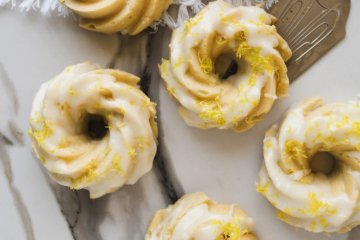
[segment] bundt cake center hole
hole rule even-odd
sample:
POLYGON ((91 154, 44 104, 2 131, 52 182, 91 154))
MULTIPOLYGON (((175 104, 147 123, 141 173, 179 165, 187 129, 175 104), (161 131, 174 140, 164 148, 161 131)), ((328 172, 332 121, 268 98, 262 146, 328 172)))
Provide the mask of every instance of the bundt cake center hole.
POLYGON ((335 172, 337 160, 331 153, 327 152, 317 152, 310 160, 310 167, 313 173, 322 173, 327 176, 328 176, 335 172))
POLYGON ((216 58, 214 66, 215 74, 217 74, 221 80, 225 80, 231 76, 236 74, 239 70, 238 62, 236 61, 235 56, 228 54, 223 54, 216 58))
POLYGON ((90 138, 95 140, 99 140, 106 136, 107 132, 108 134, 107 122, 104 116, 103 116, 99 114, 88 114, 85 118, 84 131, 86 136, 90 138))

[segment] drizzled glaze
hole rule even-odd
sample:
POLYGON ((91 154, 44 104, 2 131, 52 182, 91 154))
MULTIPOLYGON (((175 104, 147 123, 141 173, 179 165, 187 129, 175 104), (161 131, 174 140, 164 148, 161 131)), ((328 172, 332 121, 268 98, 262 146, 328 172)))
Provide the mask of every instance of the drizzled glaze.
POLYGON ((253 227, 252 221, 241 209, 236 206, 219 204, 210 199, 203 193, 193 193, 184 196, 173 205, 165 209, 159 210, 152 219, 145 238, 147 240, 215 240, 232 239, 236 240, 240 239, 255 240, 255 236, 252 231, 253 227))
POLYGON ((320 98, 312 98, 291 109, 280 126, 273 126, 266 134, 264 141, 264 163, 260 172, 257 190, 267 198, 278 210, 277 216, 282 220, 292 225, 314 232, 345 232, 360 224, 360 144, 360 101, 342 103, 324 104, 320 98), (310 167, 310 159, 318 152, 328 152, 337 158, 336 170, 330 175, 313 172, 310 167))
POLYGON ((137 85, 140 78, 125 72, 109 69, 102 69, 93 64, 87 62, 67 67, 64 71, 53 79, 43 84, 35 97, 31 114, 29 134, 33 143, 33 149, 54 180, 63 185, 76 189, 84 188, 90 191, 90 198, 96 198, 116 190, 125 184, 132 184, 151 169, 156 150, 157 127, 155 120, 155 106, 137 85), (108 132, 103 138, 94 140, 86 136, 83 131, 84 120, 88 114, 97 114, 106 120, 108 132))
POLYGON ((188 125, 203 128, 209 128, 232 129, 236 131, 243 131, 253 126, 264 114, 268 112, 276 99, 287 94, 289 82, 287 76, 287 70, 284 62, 290 58, 291 52, 287 44, 277 33, 275 27, 271 25, 275 19, 259 7, 234 7, 220 0, 211 3, 195 16, 173 32, 170 48, 170 60, 163 60, 160 68, 161 74, 169 94, 180 103, 179 112, 188 125), (224 54, 232 55, 239 67, 238 71, 223 81, 215 71, 215 64, 218 57, 224 54))
POLYGON ((155 21, 159 20, 162 14, 168 7, 172 1, 170 0, 147 0, 146 3, 142 0, 85 0, 87 1, 79 0, 59 0, 64 4, 82 17, 80 22, 80 26, 86 29, 93 31, 107 33, 121 32, 125 34, 135 35, 142 31, 155 21))

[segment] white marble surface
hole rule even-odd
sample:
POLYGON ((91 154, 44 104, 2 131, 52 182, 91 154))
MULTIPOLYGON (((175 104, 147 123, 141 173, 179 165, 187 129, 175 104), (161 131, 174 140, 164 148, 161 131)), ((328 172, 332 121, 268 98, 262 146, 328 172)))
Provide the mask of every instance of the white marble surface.
POLYGON ((360 30, 358 32, 360 1, 352 1, 352 7, 347 28, 347 38, 298 79, 291 87, 289 97, 278 102, 265 120, 249 131, 239 135, 228 131, 210 130, 204 131, 187 127, 177 113, 177 106, 168 96, 160 84, 156 66, 161 57, 167 57, 166 46, 168 42, 169 31, 162 30, 149 38, 146 34, 136 38, 126 38, 115 35, 105 35, 92 33, 79 29, 73 18, 45 17, 38 14, 23 14, 0 7, 0 131, 12 144, 0 137, 0 197, 0 239, 37 239, 41 240, 94 239, 143 239, 145 229, 150 216, 159 208, 165 207, 169 202, 159 171, 155 169, 133 186, 128 186, 103 198, 93 201, 88 200, 87 192, 76 192, 68 190, 50 182, 37 160, 31 154, 30 143, 26 135, 32 99, 40 85, 61 71, 65 66, 86 60, 90 60, 104 66, 111 65, 134 73, 145 78, 151 76, 152 82, 149 95, 155 100, 160 100, 158 104, 161 139, 161 145, 171 180, 176 182, 175 186, 179 195, 183 192, 204 191, 216 200, 231 203, 237 203, 255 220, 257 233, 260 239, 348 239, 355 240, 360 239, 359 233, 327 236, 319 234, 313 234, 288 226, 275 218, 273 209, 267 201, 255 192, 255 183, 261 162, 261 143, 265 130, 280 118, 289 105, 306 97, 321 95, 328 101, 355 99, 360 92, 359 70, 360 54, 360 30), (146 62, 148 53, 152 54, 147 65, 146 62), (15 128, 22 133, 10 132, 15 128))
MULTIPOLYGON (((255 191, 255 184, 262 160, 262 141, 266 130, 273 124, 280 119, 282 115, 290 105, 305 98, 316 96, 323 96, 326 101, 344 101, 358 98, 360 91, 359 71, 360 53, 360 33, 359 29, 360 17, 358 13, 360 9, 360 1, 352 1, 352 6, 347 26, 347 37, 292 84, 288 97, 277 102, 268 116, 252 129, 242 134, 218 130, 201 130, 187 127, 177 112, 177 105, 168 95, 162 85, 160 89, 160 102, 159 109, 162 114, 161 118, 164 135, 164 142, 169 152, 173 168, 185 192, 204 191, 219 201, 238 203, 255 220, 257 233, 260 239, 291 239, 295 240, 344 239, 348 238, 347 234, 334 234, 330 236, 308 233, 302 230, 294 228, 280 221, 275 218, 275 210, 268 202, 255 191)), ((355 237, 353 233, 353 239, 360 239, 359 231, 355 237)))
POLYGON ((12 146, 1 140, 0 145, 1 160, 0 189, 0 239, 142 239, 149 219, 158 208, 165 207, 168 202, 163 196, 154 172, 149 173, 134 186, 126 187, 115 193, 95 201, 90 201, 86 192, 77 193, 53 184, 42 170, 41 165, 32 155, 29 140, 27 136, 28 120, 32 100, 41 83, 45 82, 64 69, 67 65, 89 60, 104 66, 111 65, 141 75, 144 70, 147 54, 146 50, 148 37, 144 35, 136 38, 136 40, 92 33, 78 28, 76 22, 70 18, 64 19, 60 17, 45 17, 35 13, 27 14, 12 12, 8 9, 0 9, 0 27, 3 31, 0 40, 0 58, 1 74, 0 101, 1 105, 0 124, 1 132, 5 137, 13 142, 12 146), (22 135, 23 144, 17 141, 9 129, 9 123, 16 124, 22 135), (10 186, 14 186, 15 192, 19 191, 21 206, 16 205, 16 194, 10 191, 10 186), (7 178, 3 173, 11 168, 13 179, 7 178), (16 98, 18 103, 14 104, 16 98))

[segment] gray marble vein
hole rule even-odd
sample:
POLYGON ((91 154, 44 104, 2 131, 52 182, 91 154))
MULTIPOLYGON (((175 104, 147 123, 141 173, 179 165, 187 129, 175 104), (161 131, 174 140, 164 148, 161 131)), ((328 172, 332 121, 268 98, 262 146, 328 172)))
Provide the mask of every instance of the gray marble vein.
MULTIPOLYGON (((149 34, 149 32, 145 32, 135 37, 119 35, 119 49, 112 62, 116 63, 112 67, 125 70, 140 76, 141 80, 140 85, 141 88, 153 101, 158 102, 158 94, 157 92, 159 84, 158 68, 157 65, 161 60, 159 53, 168 45, 165 41, 169 40, 164 36, 169 36, 170 30, 166 28, 159 28, 158 34, 149 34), (166 38, 160 38, 156 36, 162 36, 166 38)), ((162 149, 162 133, 161 128, 160 113, 158 108, 157 117, 159 132, 159 143, 157 153, 154 162, 155 169, 154 170, 159 179, 166 194, 171 202, 176 201, 182 192, 179 187, 175 188, 174 185, 179 186, 178 180, 174 177, 171 177, 171 171, 167 157, 166 149, 162 149)))
MULTIPOLYGON (((0 40, 1 60, 5 64, 0 66, 0 158, 2 170, 27 239, 66 239, 52 233, 58 228, 57 234, 70 230, 69 238, 80 240, 144 239, 145 230, 149 220, 155 211, 166 206, 185 193, 197 191, 205 191, 217 201, 239 203, 255 220, 261 239, 280 239, 275 236, 295 235, 294 239, 326 239, 326 237, 297 230, 278 221, 274 221, 273 208, 263 199, 255 193, 254 184, 261 160, 259 149, 264 131, 284 112, 291 102, 319 93, 331 99, 339 97, 340 93, 354 94, 357 83, 349 81, 355 72, 344 69, 356 69, 357 60, 344 67, 337 56, 350 56, 353 52, 348 48, 341 47, 333 51, 325 59, 326 63, 335 66, 346 74, 346 85, 337 80, 342 77, 320 61, 315 71, 311 69, 298 81, 292 85, 290 96, 287 100, 279 102, 265 120, 249 132, 240 135, 229 132, 212 130, 203 131, 187 127, 178 115, 174 101, 168 97, 162 85, 157 66, 163 58, 168 58, 168 45, 171 31, 167 28, 159 28, 155 34, 144 33, 134 37, 118 35, 106 35, 91 33, 79 29, 73 21, 14 14, 11 18, 13 23, 0 40), (27 126, 26 119, 31 108, 30 101, 41 83, 48 80, 67 65, 86 60, 90 60, 104 66, 125 70, 141 77, 141 87, 158 105, 159 144, 153 170, 134 184, 95 200, 90 200, 87 191, 74 191, 53 182, 35 157, 31 158, 30 147, 27 141, 22 135, 27 126), (51 209, 37 205, 24 191, 24 184, 14 181, 22 171, 17 171, 22 165, 13 166, 17 157, 36 163, 45 177, 44 184, 38 192, 44 192, 46 202, 54 201, 54 208, 60 208, 59 217, 64 223, 60 227, 56 226, 48 232, 40 227, 45 219, 57 218, 56 210, 38 217, 42 212, 51 209), (24 55, 20 58, 14 57, 14 50, 8 51, 5 46, 12 46, 24 55), (320 80, 325 75, 330 84, 326 86, 320 80), (52 191, 46 192, 47 182, 52 191), (20 68, 25 74, 17 74, 20 68), (21 98, 17 98, 16 87, 21 98), (23 152, 15 155, 14 150, 23 152), (350 89, 347 84, 356 85, 350 89), (5 65, 9 74, 5 73, 5 65)), ((42 178, 30 179, 26 187, 37 188, 42 178)), ((348 240, 358 240, 360 232, 358 227, 350 233, 348 240)), ((355 45, 360 33, 350 32, 349 44, 355 45)), ((341 236, 335 235, 327 239, 345 239, 347 235, 341 236)), ((3 14, 0 18, 0 26, 4 26, 3 14)), ((0 239, 7 239, 2 236, 0 232, 0 239)), ((32 173, 36 174, 35 168, 32 173)))
POLYGON ((33 240, 35 239, 34 235, 33 226, 29 213, 20 193, 18 189, 14 184, 13 181, 13 176, 12 172, 10 156, 8 154, 6 150, 7 144, 3 141, 0 138, 0 159, 2 166, 3 172, 6 177, 15 205, 19 215, 28 240, 33 240))
POLYGON ((34 234, 32 222, 29 213, 20 193, 18 189, 14 184, 13 174, 10 155, 8 153, 7 148, 8 148, 15 144, 19 145, 23 145, 22 135, 21 131, 17 128, 13 118, 17 115, 19 107, 18 104, 18 98, 15 89, 4 68, 0 61, 0 87, 1 91, 0 96, 0 102, 4 103, 8 102, 7 111, 1 115, 1 122, 8 128, 0 128, 0 136, 2 136, 0 139, 0 159, 2 167, 3 173, 5 176, 17 210, 19 215, 28 240, 32 240, 35 239, 34 234), (11 133, 11 135, 7 134, 11 133))
MULTIPOLYGON (((159 141, 158 152, 156 156, 155 161, 156 170, 163 184, 169 198, 171 202, 174 202, 180 197, 184 194, 183 188, 175 172, 174 167, 170 160, 170 156, 168 152, 167 146, 164 141, 164 131, 162 123, 162 113, 159 106, 157 109, 157 119, 159 131, 159 135, 158 139, 159 141)), ((156 34, 152 35, 152 40, 150 48, 150 57, 148 62, 149 66, 148 69, 152 71, 148 74, 151 76, 151 84, 149 90, 149 95, 154 102, 160 104, 159 92, 160 90, 161 79, 158 68, 158 64, 161 63, 161 59, 168 54, 168 46, 170 39, 171 34, 171 30, 167 28, 159 28, 156 34)))
POLYGON ((0 130, 1 130, 0 134, 5 142, 13 144, 15 141, 19 143, 23 143, 22 133, 16 125, 16 122, 13 120, 18 113, 19 109, 19 103, 18 99, 13 83, 6 72, 4 66, 0 61, 0 87, 1 85, 0 92, 1 96, 0 109, 7 110, 1 116, 0 130))
MULTIPOLYGON (((47 178, 60 206, 62 212, 65 217, 74 239, 78 240, 87 239, 91 240, 110 239, 119 239, 120 236, 129 239, 143 239, 148 221, 150 217, 158 208, 165 207, 168 203, 176 201, 181 192, 176 191, 173 182, 174 178, 171 178, 167 167, 166 154, 161 149, 161 143, 154 162, 154 170, 148 174, 136 184, 132 186, 126 186, 116 192, 95 200, 90 200, 87 191, 74 191, 54 183, 48 176, 47 178), (113 234, 108 236, 109 232, 113 234)), ((150 52, 157 51, 157 45, 152 43, 153 35, 145 33, 138 36, 133 37, 117 35, 117 50, 109 61, 108 67, 114 68, 127 71, 141 77, 140 86, 145 93, 149 93, 151 98, 150 88, 154 86, 156 90, 159 82, 152 79, 155 65, 148 63, 153 61, 150 52)), ((161 142, 161 131, 160 133, 160 144, 161 142)))

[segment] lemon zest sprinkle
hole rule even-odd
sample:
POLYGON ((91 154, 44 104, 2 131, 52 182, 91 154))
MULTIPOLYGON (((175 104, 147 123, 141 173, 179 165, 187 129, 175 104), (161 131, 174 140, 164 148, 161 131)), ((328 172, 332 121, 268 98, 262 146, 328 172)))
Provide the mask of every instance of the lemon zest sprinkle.
POLYGON ((316 222, 314 221, 313 220, 310 224, 310 229, 313 233, 315 231, 316 227, 316 222))
POLYGON ((202 56, 199 52, 198 54, 198 59, 200 66, 201 70, 205 73, 208 74, 212 72, 214 67, 214 63, 213 62, 209 57, 205 56, 202 56))
POLYGON ((175 88, 173 87, 167 87, 166 89, 169 95, 173 97, 175 94, 175 88))
POLYGON ((43 165, 47 164, 46 163, 46 161, 45 157, 44 157, 40 155, 38 156, 43 165))
POLYGON ((291 140, 286 140, 285 145, 285 154, 287 158, 287 161, 296 161, 304 159, 307 157, 304 147, 304 145, 298 141, 293 139, 289 139, 291 140))
POLYGON ((162 59, 162 62, 160 66, 161 72, 165 77, 168 76, 168 69, 169 61, 164 59, 162 59))
POLYGON ((75 96, 76 95, 75 91, 74 86, 70 86, 69 91, 68 89, 68 94, 71 96, 75 96))
POLYGON ((240 237, 248 233, 248 230, 244 229, 241 229, 238 218, 235 220, 226 222, 225 224, 224 222, 217 220, 213 221, 212 224, 217 225, 219 228, 221 232, 216 238, 216 240, 236 240, 242 238, 240 237))
POLYGON ((95 170, 98 164, 98 161, 92 161, 91 163, 87 165, 86 169, 84 174, 78 178, 74 179, 71 179, 72 186, 71 187, 75 189, 77 189, 80 183, 84 182, 88 183, 93 181, 97 176, 96 172, 95 170))
POLYGON ((356 121, 357 122, 353 122, 352 127, 352 129, 353 133, 354 133, 359 136, 360 136, 360 122, 356 121))
POLYGON ((242 41, 239 45, 237 49, 235 51, 236 55, 240 60, 240 58, 244 58, 250 65, 252 69, 252 72, 256 74, 260 73, 264 71, 274 71, 274 69, 271 63, 271 58, 268 56, 263 56, 260 54, 261 50, 260 46, 255 48, 250 46, 246 41, 242 41))
POLYGON ((222 126, 225 122, 224 115, 222 111, 222 107, 219 99, 219 95, 213 100, 205 100, 198 102, 199 105, 201 109, 199 116, 203 120, 215 122, 217 125, 222 126))
POLYGON ((135 159, 136 155, 137 155, 136 148, 131 146, 128 147, 128 152, 127 150, 128 155, 131 159, 135 159))
POLYGON ((155 107, 156 105, 156 103, 152 102, 149 98, 145 98, 144 97, 142 106, 145 108, 151 107, 155 107))
POLYGON ((70 143, 67 138, 63 137, 62 137, 58 143, 56 147, 58 149, 60 149, 68 147, 70 144, 70 143))
POLYGON ((181 65, 183 62, 183 58, 181 54, 177 59, 174 64, 175 68, 176 67, 182 66, 181 65))
POLYGON ((325 228, 329 226, 329 224, 326 218, 322 217, 323 218, 320 218, 319 224, 320 222, 321 226, 325 228))
POLYGON ((192 18, 191 18, 187 21, 184 23, 185 32, 185 35, 189 34, 190 30, 202 20, 204 16, 203 14, 198 14, 196 17, 192 18))
POLYGON ((250 78, 249 78, 247 83, 249 87, 252 87, 256 85, 257 83, 257 78, 255 74, 251 74, 250 78))
POLYGON ((287 216, 284 212, 280 211, 277 211, 276 213, 276 217, 285 222, 287 222, 288 221, 287 216))
POLYGON ((141 152, 144 151, 145 147, 150 146, 150 142, 149 138, 145 137, 138 137, 135 139, 136 143, 136 149, 141 152))
POLYGON ((265 196, 268 190, 269 186, 269 182, 266 182, 263 184, 262 185, 257 183, 256 186, 256 191, 262 195, 265 196))
POLYGON ((259 20, 261 23, 265 23, 266 22, 266 18, 265 14, 260 14, 259 16, 259 20))
POLYGON ((38 143, 42 143, 49 137, 53 134, 53 130, 48 126, 44 118, 38 118, 37 121, 38 121, 37 123, 42 125, 40 129, 41 130, 35 130, 29 129, 28 132, 29 136, 33 137, 38 143))
POLYGON ((101 108, 101 104, 99 102, 95 102, 94 107, 96 109, 100 109, 101 108))
POLYGON ((69 66, 65 68, 65 72, 68 73, 70 73, 74 66, 73 65, 69 65, 69 66))
POLYGON ((266 148, 273 148, 273 144, 271 140, 269 139, 265 141, 264 144, 266 148))
POLYGON ((122 160, 120 154, 119 155, 118 153, 114 155, 112 159, 112 164, 114 168, 121 176, 125 176, 125 172, 123 170, 121 166, 121 162, 122 160))

